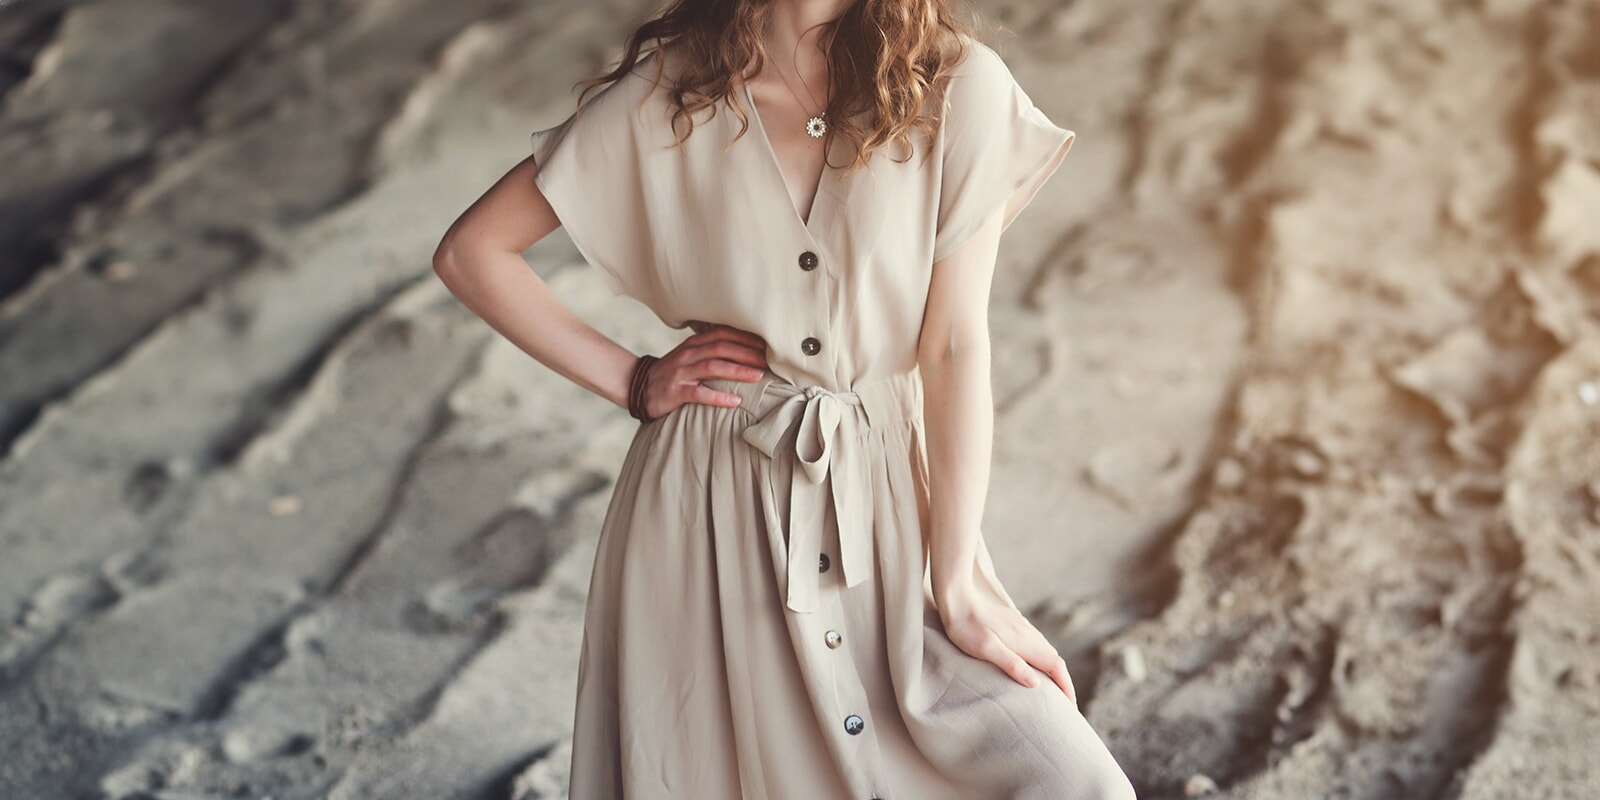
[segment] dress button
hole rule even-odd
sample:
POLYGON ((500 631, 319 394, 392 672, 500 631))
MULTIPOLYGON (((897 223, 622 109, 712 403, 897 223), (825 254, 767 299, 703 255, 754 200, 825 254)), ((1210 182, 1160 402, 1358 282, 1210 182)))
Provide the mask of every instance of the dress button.
POLYGON ((824 553, 819 555, 819 573, 825 573, 829 568, 830 562, 827 554, 824 553))
POLYGON ((807 337, 801 342, 802 351, 807 355, 816 355, 821 350, 821 341, 814 337, 807 337))
POLYGON ((817 255, 813 252, 808 250, 801 253, 799 257, 799 266, 804 270, 809 271, 813 270, 818 266, 819 260, 817 255))
POLYGON ((842 643, 842 636, 837 630, 831 630, 826 631, 824 637, 826 645, 831 649, 837 649, 842 643))
POLYGON ((853 714, 846 717, 844 721, 845 730, 851 735, 856 735, 860 733, 864 730, 864 722, 861 717, 853 714))

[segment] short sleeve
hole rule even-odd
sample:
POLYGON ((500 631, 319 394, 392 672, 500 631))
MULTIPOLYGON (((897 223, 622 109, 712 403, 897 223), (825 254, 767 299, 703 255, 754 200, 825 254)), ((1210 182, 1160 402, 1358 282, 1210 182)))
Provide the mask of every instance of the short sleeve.
POLYGON ((941 170, 937 221, 932 258, 936 262, 955 252, 976 233, 993 212, 1004 207, 1002 229, 1007 229, 1061 164, 1075 138, 1075 132, 1055 125, 1030 99, 996 51, 972 39, 966 59, 956 67, 949 84, 941 140, 941 170))
POLYGON ((599 271, 611 293, 646 300, 655 284, 653 250, 650 239, 636 125, 631 117, 637 103, 618 90, 620 83, 610 85, 596 93, 560 124, 531 133, 531 150, 537 168, 534 180, 582 257, 599 271))

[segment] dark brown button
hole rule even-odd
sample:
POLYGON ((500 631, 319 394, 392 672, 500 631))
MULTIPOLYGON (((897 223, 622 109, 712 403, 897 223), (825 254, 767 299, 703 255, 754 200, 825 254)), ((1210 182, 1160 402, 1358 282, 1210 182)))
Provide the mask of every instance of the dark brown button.
POLYGON ((815 355, 819 353, 821 348, 821 341, 814 337, 807 337, 802 341, 801 346, 803 352, 807 355, 815 355))
POLYGON ((825 573, 829 568, 830 562, 827 554, 824 553, 819 555, 819 573, 825 573))
POLYGON ((817 255, 813 252, 808 250, 801 253, 799 257, 799 266, 804 270, 809 271, 813 270, 818 266, 819 260, 817 255))

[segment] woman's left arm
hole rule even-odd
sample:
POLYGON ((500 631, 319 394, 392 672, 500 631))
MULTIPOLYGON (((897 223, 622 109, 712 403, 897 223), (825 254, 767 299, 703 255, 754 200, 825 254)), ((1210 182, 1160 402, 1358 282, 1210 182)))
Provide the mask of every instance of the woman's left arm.
POLYGON ((1076 703, 1075 692, 1063 658, 979 566, 980 527, 989 483, 994 421, 988 305, 1003 216, 998 210, 963 245, 935 264, 918 346, 919 371, 924 383, 924 417, 931 501, 930 568, 934 598, 949 639, 969 655, 991 661, 1024 686, 1038 685, 1034 668, 1044 672, 1076 703))

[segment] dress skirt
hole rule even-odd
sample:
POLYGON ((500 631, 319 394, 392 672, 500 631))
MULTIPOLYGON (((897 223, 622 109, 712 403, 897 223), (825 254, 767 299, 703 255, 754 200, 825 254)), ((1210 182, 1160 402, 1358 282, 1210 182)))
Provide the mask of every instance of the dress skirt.
MULTIPOLYGON (((570 787, 571 800, 884 798, 891 800, 1053 800, 1134 796, 1128 780, 1077 708, 1041 671, 1037 687, 1022 687, 991 663, 968 656, 946 638, 927 580, 928 486, 922 434, 922 385, 917 372, 899 374, 840 392, 792 385, 769 371, 757 382, 710 379, 705 385, 741 396, 738 408, 690 403, 639 427, 623 463, 601 531, 587 602, 576 701, 570 787)), ((980 547, 980 569, 1003 598, 986 549, 980 547)))

